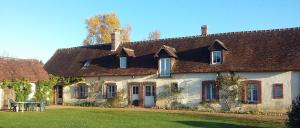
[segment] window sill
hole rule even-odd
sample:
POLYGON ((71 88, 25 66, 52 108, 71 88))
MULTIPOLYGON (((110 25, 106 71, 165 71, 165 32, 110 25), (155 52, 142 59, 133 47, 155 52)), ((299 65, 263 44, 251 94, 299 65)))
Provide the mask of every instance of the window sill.
POLYGON ((213 63, 215 64, 210 63, 210 66, 218 66, 223 64, 221 63, 213 63))

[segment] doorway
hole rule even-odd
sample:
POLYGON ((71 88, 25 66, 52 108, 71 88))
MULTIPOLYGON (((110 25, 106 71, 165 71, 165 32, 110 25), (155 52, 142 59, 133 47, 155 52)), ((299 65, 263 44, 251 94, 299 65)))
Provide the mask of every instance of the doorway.
POLYGON ((133 102, 131 104, 135 106, 139 106, 140 99, 139 98, 139 86, 137 85, 133 85, 131 88, 131 96, 132 97, 131 100, 132 98, 131 102, 133 102))
POLYGON ((56 105, 62 105, 63 103, 63 86, 61 85, 56 85, 54 88, 54 101, 56 105))
POLYGON ((155 106, 155 95, 154 91, 155 93, 154 89, 155 89, 153 85, 145 85, 144 92, 145 92, 144 95, 145 93, 144 98, 144 106, 147 107, 151 107, 155 106))

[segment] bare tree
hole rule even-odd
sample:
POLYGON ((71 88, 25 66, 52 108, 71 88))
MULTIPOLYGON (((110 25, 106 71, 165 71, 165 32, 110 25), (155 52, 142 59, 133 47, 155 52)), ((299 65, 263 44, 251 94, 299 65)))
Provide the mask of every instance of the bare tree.
POLYGON ((148 39, 151 40, 161 39, 160 38, 161 34, 159 30, 155 30, 155 31, 149 33, 148 39))

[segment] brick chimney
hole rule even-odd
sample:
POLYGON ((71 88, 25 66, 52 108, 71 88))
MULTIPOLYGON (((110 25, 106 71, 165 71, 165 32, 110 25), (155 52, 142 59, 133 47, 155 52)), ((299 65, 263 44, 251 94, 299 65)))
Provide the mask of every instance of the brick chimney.
POLYGON ((111 43, 112 43, 111 47, 111 51, 116 51, 119 46, 121 43, 120 36, 120 32, 118 31, 114 31, 116 32, 111 33, 111 43))
POLYGON ((203 36, 207 36, 208 34, 208 29, 207 25, 202 25, 201 28, 201 35, 203 36))

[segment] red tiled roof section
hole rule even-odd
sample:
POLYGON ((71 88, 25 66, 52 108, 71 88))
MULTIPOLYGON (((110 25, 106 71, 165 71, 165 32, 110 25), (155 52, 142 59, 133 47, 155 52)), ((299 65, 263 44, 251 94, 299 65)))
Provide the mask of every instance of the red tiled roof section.
POLYGON ((169 46, 163 45, 155 54, 154 56, 157 57, 159 57, 159 52, 160 54, 161 50, 165 50, 166 53, 171 57, 177 58, 176 51, 176 49, 169 46))
POLYGON ((6 80, 25 79, 29 80, 31 82, 36 82, 39 80, 44 80, 48 79, 48 73, 44 70, 43 65, 40 64, 37 60, 29 59, 25 59, 7 58, 0 58, 0 81, 6 80))
POLYGON ((246 32, 235 32, 215 34, 210 34, 206 36, 197 36, 165 39, 134 42, 123 43, 117 50, 118 51, 112 53, 110 44, 100 45, 96 45, 85 47, 78 47, 58 50, 48 62, 46 63, 45 68, 49 73, 64 76, 90 76, 113 75, 143 75, 156 74, 158 66, 157 64, 158 60, 154 56, 157 51, 164 45, 176 49, 176 62, 171 73, 186 73, 234 71, 247 72, 260 72, 283 71, 300 71, 300 28, 293 28, 269 30, 252 31, 246 32), (224 63, 217 65, 210 65, 210 52, 208 48, 217 40, 221 41, 223 46, 225 46, 229 50, 224 51, 224 63), (123 48, 124 47, 134 50, 135 57, 128 61, 128 68, 124 69, 119 69, 119 61, 115 54, 123 48), (81 70, 82 62, 89 59, 93 60, 91 64, 87 69, 81 70))
POLYGON ((135 55, 134 50, 127 48, 124 47, 122 50, 127 54, 127 56, 131 57, 135 57, 135 55))
POLYGON ((208 48, 211 52, 212 51, 214 50, 216 45, 220 47, 221 47, 222 51, 224 48, 224 50, 228 50, 228 49, 224 44, 224 43, 217 39, 213 42, 213 44, 208 48))

